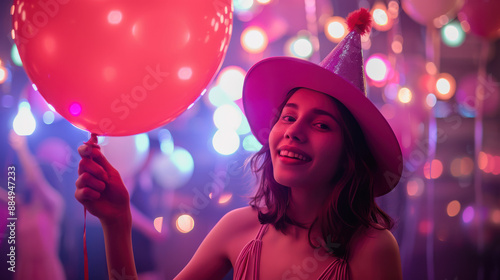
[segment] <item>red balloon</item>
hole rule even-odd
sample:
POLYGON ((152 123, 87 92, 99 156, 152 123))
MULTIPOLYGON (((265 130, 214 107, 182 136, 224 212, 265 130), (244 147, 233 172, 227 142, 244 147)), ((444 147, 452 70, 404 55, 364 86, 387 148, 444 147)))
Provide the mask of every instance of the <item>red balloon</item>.
POLYGON ((448 16, 449 20, 455 17, 457 12, 459 11, 463 4, 463 0, 441 0, 437 1, 433 0, 402 0, 402 7, 405 12, 414 20, 420 24, 424 25, 428 25, 433 23, 434 19, 444 15, 448 16))
POLYGON ((459 15, 460 20, 463 20, 468 22, 470 26, 470 31, 476 35, 488 39, 495 39, 500 37, 500 17, 497 15, 500 10, 500 0, 467 0, 464 5, 459 15))
POLYGON ((135 1, 105 0, 101 1, 37 0, 16 0, 12 10, 15 41, 26 72, 45 99, 60 114, 77 127, 102 135, 124 136, 145 132, 168 123, 185 110, 202 94, 221 65, 229 44, 232 28, 232 2, 228 0, 167 1, 163 0, 135 1))

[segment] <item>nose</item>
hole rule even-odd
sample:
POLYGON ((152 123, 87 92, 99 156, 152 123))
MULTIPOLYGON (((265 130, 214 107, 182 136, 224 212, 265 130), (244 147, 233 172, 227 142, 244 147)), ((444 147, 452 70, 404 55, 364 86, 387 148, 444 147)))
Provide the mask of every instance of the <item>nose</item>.
POLYGON ((305 142, 306 140, 306 134, 304 130, 304 125, 299 121, 297 121, 290 125, 289 125, 285 131, 285 133, 284 137, 287 139, 291 139, 298 142, 305 142))

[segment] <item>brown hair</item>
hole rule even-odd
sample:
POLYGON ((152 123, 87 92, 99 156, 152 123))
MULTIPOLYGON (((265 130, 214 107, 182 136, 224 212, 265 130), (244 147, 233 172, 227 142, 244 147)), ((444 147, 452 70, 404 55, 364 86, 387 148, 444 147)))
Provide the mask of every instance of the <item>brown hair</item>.
MULTIPOLYGON (((311 230, 316 224, 320 227, 325 244, 337 244, 332 248, 326 248, 335 256, 347 259, 349 251, 349 245, 353 235, 358 231, 371 227, 379 229, 391 229, 394 223, 390 216, 378 207, 374 199, 373 189, 374 185, 374 177, 377 171, 376 163, 369 149, 361 129, 359 125, 348 109, 341 103, 332 97, 339 110, 341 117, 340 125, 342 130, 344 145, 344 151, 340 162, 342 162, 335 174, 331 193, 317 217, 309 229, 308 237, 310 245, 315 247, 311 240, 311 230)), ((290 192, 289 188, 278 183, 274 180, 269 144, 264 142, 263 147, 250 158, 251 170, 259 176, 259 185, 257 191, 250 201, 251 206, 258 209, 258 219, 263 224, 271 224, 278 230, 286 234, 287 225, 294 225, 307 228, 286 215, 286 210, 290 192), (265 212, 261 211, 264 207, 268 208, 265 212)), ((280 112, 288 100, 299 88, 295 88, 288 93, 278 112, 280 112)), ((279 118, 278 114, 272 124, 276 123, 279 118)))

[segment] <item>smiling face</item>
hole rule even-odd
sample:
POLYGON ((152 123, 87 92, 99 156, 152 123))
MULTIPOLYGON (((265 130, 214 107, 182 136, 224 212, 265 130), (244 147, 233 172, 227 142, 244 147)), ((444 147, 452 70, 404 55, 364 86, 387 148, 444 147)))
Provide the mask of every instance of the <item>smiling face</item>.
POLYGON ((279 183, 288 187, 329 188, 337 171, 343 148, 343 136, 339 123, 341 119, 340 113, 333 99, 325 94, 305 88, 299 88, 290 98, 285 105, 277 122, 270 132, 269 141, 274 178, 279 183))

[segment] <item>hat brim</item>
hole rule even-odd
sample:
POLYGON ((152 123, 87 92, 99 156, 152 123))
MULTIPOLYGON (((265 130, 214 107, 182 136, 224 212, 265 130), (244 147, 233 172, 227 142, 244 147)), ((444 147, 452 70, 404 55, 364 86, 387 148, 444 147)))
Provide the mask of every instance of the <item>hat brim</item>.
POLYGON ((276 116, 280 114, 278 110, 288 92, 292 89, 298 87, 308 88, 332 96, 344 104, 358 122, 363 132, 368 145, 379 167, 375 184, 374 195, 379 196, 386 194, 396 186, 400 179, 402 171, 402 153, 396 137, 392 129, 386 120, 372 102, 365 96, 363 92, 336 74, 309 61, 290 57, 272 57, 263 60, 254 65, 247 73, 243 88, 243 106, 252 132, 259 142, 263 144, 268 142, 269 133, 272 127, 272 123, 276 116))

